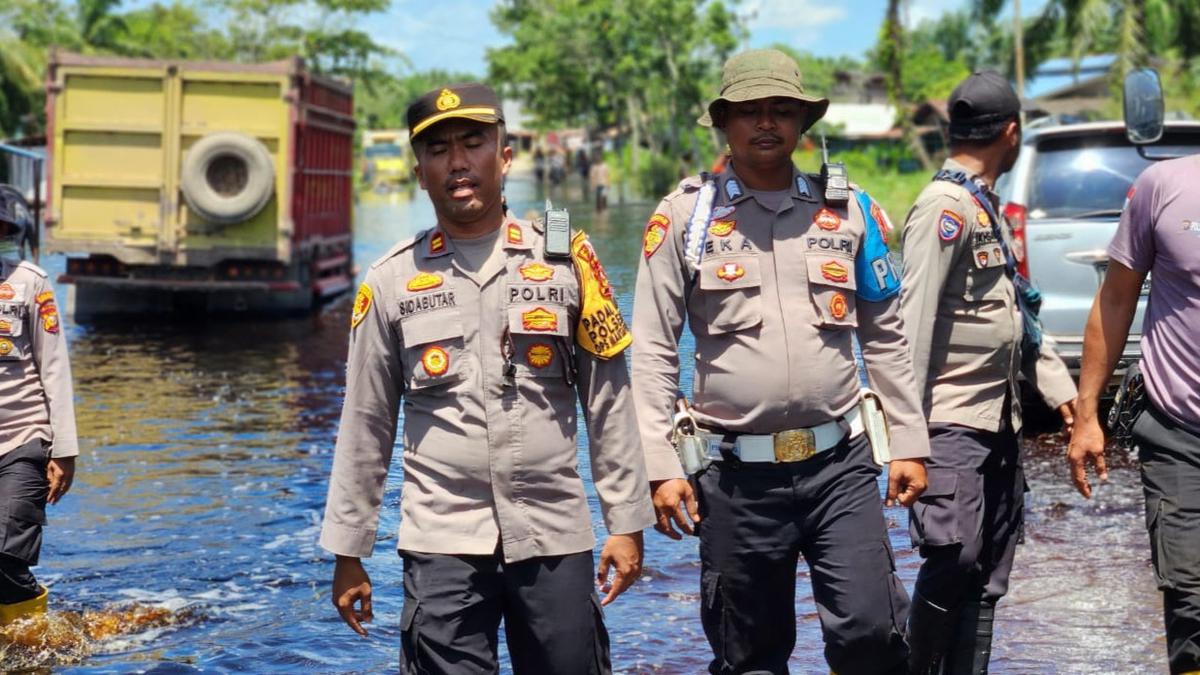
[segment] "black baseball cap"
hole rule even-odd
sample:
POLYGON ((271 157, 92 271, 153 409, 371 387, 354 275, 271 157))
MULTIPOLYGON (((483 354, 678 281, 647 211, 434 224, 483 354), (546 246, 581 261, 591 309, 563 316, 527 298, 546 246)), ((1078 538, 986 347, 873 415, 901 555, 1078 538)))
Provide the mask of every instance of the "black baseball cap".
POLYGON ((949 135, 952 140, 989 140, 996 137, 1008 121, 1018 117, 1020 110, 1020 100, 1006 78, 994 70, 983 70, 974 73, 966 78, 953 90, 947 104, 950 122, 949 135))
POLYGON ((500 100, 492 88, 483 84, 472 83, 445 86, 431 91, 423 95, 410 105, 407 111, 407 121, 411 139, 416 138, 420 133, 438 122, 453 118, 464 118, 491 124, 504 122, 500 100))

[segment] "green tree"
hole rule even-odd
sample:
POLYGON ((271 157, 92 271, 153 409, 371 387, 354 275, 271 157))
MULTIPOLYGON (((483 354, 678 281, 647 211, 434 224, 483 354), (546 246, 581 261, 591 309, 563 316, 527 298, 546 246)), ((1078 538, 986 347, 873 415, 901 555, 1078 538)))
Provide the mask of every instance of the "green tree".
POLYGON ((628 131, 635 152, 642 146, 659 155, 676 156, 687 150, 698 156, 702 137, 695 133, 695 122, 715 85, 719 66, 735 49, 746 33, 737 15, 721 0, 501 0, 491 15, 496 26, 512 39, 512 44, 488 51, 490 78, 502 84, 506 95, 520 99, 537 124, 544 126, 622 127, 628 131))

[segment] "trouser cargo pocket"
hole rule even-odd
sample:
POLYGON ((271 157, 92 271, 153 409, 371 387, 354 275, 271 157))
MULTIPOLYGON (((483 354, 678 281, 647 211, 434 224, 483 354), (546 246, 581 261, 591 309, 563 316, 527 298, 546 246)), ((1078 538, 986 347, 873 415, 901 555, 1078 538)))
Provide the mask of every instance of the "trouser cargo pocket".
POLYGON ((416 620, 419 609, 419 601, 411 597, 405 597, 403 606, 400 625, 401 637, 401 651, 400 670, 403 675, 417 675, 421 672, 418 659, 416 620))
POLYGON ((37 564, 42 541, 43 528, 46 522, 45 512, 44 508, 33 502, 9 497, 3 504, 3 539, 0 543, 0 553, 16 559, 30 566, 37 564))
POLYGON ((962 539, 955 499, 958 483, 958 475, 954 469, 930 469, 927 478, 928 487, 913 506, 910 513, 910 535, 914 547, 943 546, 961 543, 962 539))

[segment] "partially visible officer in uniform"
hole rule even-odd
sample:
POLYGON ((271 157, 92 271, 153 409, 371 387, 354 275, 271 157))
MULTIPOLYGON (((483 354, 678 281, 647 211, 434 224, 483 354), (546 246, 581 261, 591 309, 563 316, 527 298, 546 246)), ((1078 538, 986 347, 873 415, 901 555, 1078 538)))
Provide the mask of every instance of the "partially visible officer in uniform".
POLYGON ((993 71, 976 72, 957 86, 949 100, 951 154, 934 180, 919 194, 903 228, 903 320, 912 354, 917 384, 928 420, 932 454, 928 464, 928 488, 911 510, 910 525, 914 544, 925 559, 916 581, 908 634, 914 673, 938 672, 955 673, 987 673, 995 603, 1006 591, 1016 545, 1021 535, 1025 486, 1017 437, 1022 424, 1017 373, 1022 373, 1052 408, 1057 408, 1070 428, 1075 387, 1066 368, 1047 340, 1022 352, 1025 318, 1013 279, 1015 272, 1007 229, 1001 234, 998 198, 992 190, 998 177, 1013 167, 1020 148, 1019 100, 1005 79, 993 71))
POLYGON ((1108 480, 1103 456, 1104 438, 1098 418, 1099 401, 1124 347, 1145 278, 1153 277, 1141 340, 1144 407, 1132 426, 1132 443, 1138 450, 1145 496, 1146 518, 1157 585, 1163 593, 1169 667, 1171 673, 1200 672, 1200 354, 1195 347, 1200 334, 1200 173, 1200 154, 1156 163, 1145 170, 1133 184, 1116 233, 1108 248, 1110 263, 1086 324, 1081 368, 1078 420, 1068 451, 1074 484, 1085 497, 1092 496, 1084 462, 1093 461, 1102 480, 1108 480))
POLYGON ((403 454, 404 480, 398 548, 405 564, 401 667, 404 673, 494 673, 497 669, 497 631, 502 617, 515 673, 572 675, 609 672, 609 649, 600 609, 627 589, 641 575, 642 530, 654 521, 623 352, 630 340, 603 269, 586 236, 515 219, 503 207, 500 185, 511 164, 499 99, 487 85, 468 84, 428 92, 408 108, 407 115, 419 182, 434 204, 437 225, 401 242, 372 264, 353 304, 347 384, 321 538, 322 546, 337 555, 332 600, 346 623, 362 635, 371 616, 372 586, 359 558, 370 556, 375 545, 381 497, 394 446, 401 399, 404 405, 403 454), (577 399, 588 424, 592 476, 609 533, 597 569, 592 568, 595 539, 583 483, 577 472, 577 399), (607 594, 597 599, 594 582, 607 594))
POLYGON ((901 323, 897 276, 887 259, 885 215, 866 193, 856 189, 829 198, 819 177, 800 172, 791 161, 800 136, 826 112, 828 100, 804 93, 797 63, 777 50, 755 50, 736 55, 725 64, 721 91, 699 123, 725 131, 732 158, 720 175, 687 178, 658 205, 646 228, 634 306, 633 386, 660 532, 679 540, 673 525, 700 537, 702 622, 714 655, 710 673, 785 673, 796 638, 795 589, 798 555, 809 565, 829 666, 840 675, 904 672, 907 653, 903 633, 909 600, 896 576, 876 479, 880 472, 865 436, 852 338, 857 331, 870 379, 890 416, 892 451, 887 498, 909 505, 923 489, 928 445, 901 323), (685 320, 696 341, 693 413, 709 464, 688 479, 671 441, 680 374, 679 346, 685 320))
POLYGON ((24 200, 12 191, 0 191, 0 625, 46 610, 48 591, 37 582, 29 568, 38 563, 47 503, 56 504, 71 487, 78 452, 72 383, 66 340, 62 332, 54 293, 45 271, 31 263, 20 260, 21 244, 34 224, 24 200))

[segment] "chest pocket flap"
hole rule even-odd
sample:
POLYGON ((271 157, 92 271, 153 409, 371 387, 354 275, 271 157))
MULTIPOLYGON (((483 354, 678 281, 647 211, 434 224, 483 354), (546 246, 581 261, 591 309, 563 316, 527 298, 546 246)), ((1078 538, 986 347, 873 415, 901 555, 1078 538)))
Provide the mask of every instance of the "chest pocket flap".
POLYGON ((449 312, 444 311, 427 313, 405 319, 400 323, 404 344, 403 363, 408 389, 413 390, 461 380, 465 377, 468 355, 465 348, 462 323, 457 311, 449 312))
POLYGON ((708 329, 713 334, 725 333, 752 328, 762 323, 761 278, 760 264, 755 254, 716 257, 703 260, 699 274, 699 286, 708 329))

